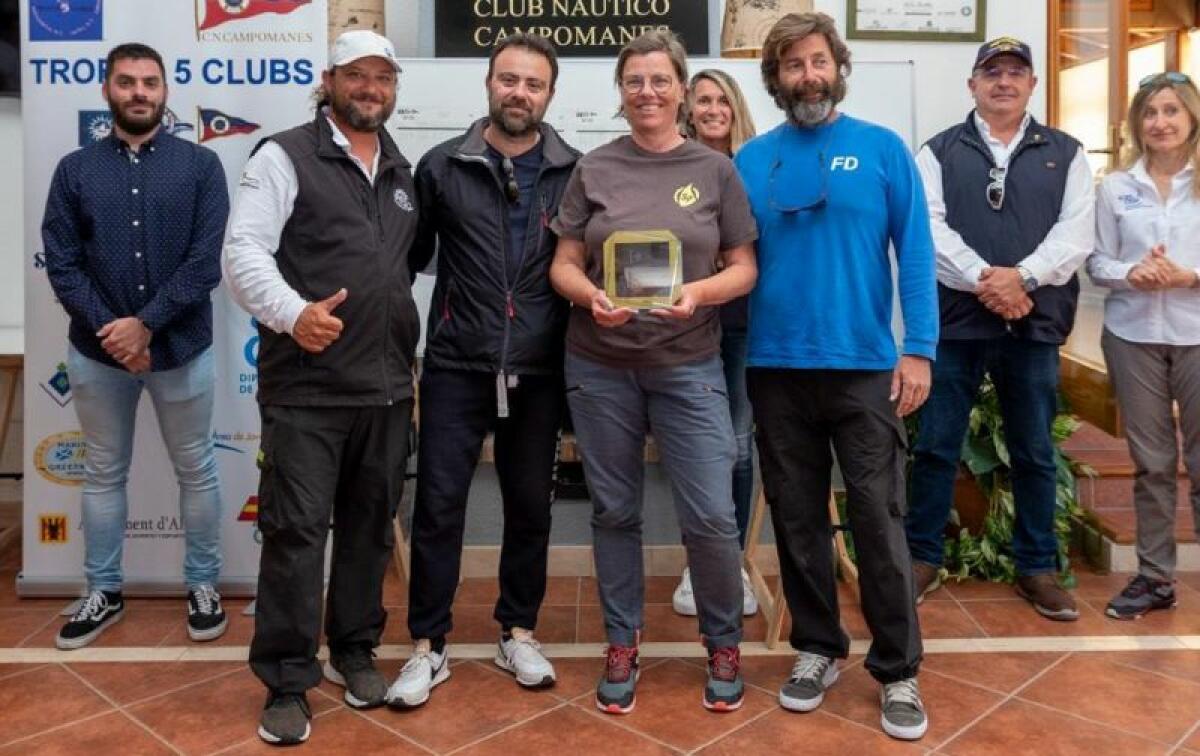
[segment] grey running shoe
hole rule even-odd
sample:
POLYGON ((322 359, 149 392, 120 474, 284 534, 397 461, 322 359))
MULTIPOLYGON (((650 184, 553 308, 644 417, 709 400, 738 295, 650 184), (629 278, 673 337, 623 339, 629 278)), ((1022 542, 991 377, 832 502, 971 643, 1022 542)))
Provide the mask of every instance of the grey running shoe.
POLYGON ((611 645, 607 648, 605 673, 598 682, 596 690, 596 706, 602 711, 612 714, 627 714, 633 710, 635 703, 635 690, 638 677, 640 673, 637 646, 619 646, 611 645))
POLYGON ((61 629, 56 638, 56 647, 63 650, 71 650, 81 648, 91 643, 109 627, 119 621, 123 617, 124 605, 121 593, 92 590, 82 602, 73 616, 61 629))
POLYGON ((270 691, 261 719, 258 733, 261 739, 269 744, 282 746, 299 744, 305 742, 311 734, 311 713, 304 694, 289 694, 270 691))
POLYGON ((1045 573, 1031 576, 1019 576, 1016 581, 1015 593, 1030 602, 1038 613, 1047 618, 1058 621, 1074 621, 1078 619, 1079 613, 1074 598, 1058 584, 1056 577, 1052 574, 1045 573))
POLYGON ((710 649, 707 668, 708 672, 703 698, 703 705, 709 710, 722 712, 733 711, 741 707, 744 697, 744 685, 740 672, 740 649, 736 647, 710 649))
POLYGON ((350 706, 359 709, 367 709, 376 708, 384 704, 388 686, 387 679, 375 668, 372 651, 361 645, 353 645, 336 651, 331 650, 329 660, 325 664, 323 670, 326 679, 344 688, 344 700, 350 706))
POLYGON ((886 684, 881 689, 882 729, 891 737, 903 740, 916 740, 924 735, 928 726, 928 721, 919 692, 916 677, 886 684))
POLYGON ((1105 613, 1112 618, 1126 620, 1136 619, 1153 610, 1171 608, 1177 605, 1172 583, 1168 581, 1158 581, 1139 574, 1132 578, 1122 592, 1109 601, 1105 613))
POLYGON ((839 673, 835 661, 831 658, 809 652, 800 652, 793 666, 790 678, 784 683, 779 692, 779 704, 788 711, 805 712, 814 710, 822 703, 825 691, 838 679, 839 673))
POLYGON ((912 567, 914 590, 916 597, 916 604, 921 604, 927 594, 934 592, 941 587, 940 567, 922 562, 913 561, 912 567))

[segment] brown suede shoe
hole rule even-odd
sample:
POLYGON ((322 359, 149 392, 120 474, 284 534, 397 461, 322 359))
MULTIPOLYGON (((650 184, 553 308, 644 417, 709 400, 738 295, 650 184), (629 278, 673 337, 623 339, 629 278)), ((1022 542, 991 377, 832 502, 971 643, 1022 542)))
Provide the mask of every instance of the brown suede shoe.
POLYGON ((1030 576, 1018 576, 1016 583, 1015 590, 1018 595, 1032 603, 1036 611, 1046 618, 1058 621, 1076 621, 1080 614, 1072 596, 1058 585, 1055 575, 1049 573, 1030 576))
POLYGON ((912 567, 914 590, 917 605, 922 603, 926 595, 937 590, 941 587, 940 568, 920 561, 913 561, 912 567))

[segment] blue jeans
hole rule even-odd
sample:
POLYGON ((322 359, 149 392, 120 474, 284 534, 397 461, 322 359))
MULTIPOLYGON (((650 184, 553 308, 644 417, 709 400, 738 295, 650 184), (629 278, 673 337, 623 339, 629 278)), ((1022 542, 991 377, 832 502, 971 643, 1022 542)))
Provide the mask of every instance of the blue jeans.
POLYGON ((754 482, 753 439, 753 413, 746 387, 747 333, 746 329, 724 329, 721 342, 721 356, 723 364, 736 448, 732 480, 735 518, 739 534, 739 542, 744 548, 752 501, 754 482))
POLYGON ((85 542, 85 573, 89 590, 120 591, 123 582, 122 557, 128 509, 126 486, 132 458, 136 411, 142 388, 149 390, 162 436, 178 480, 180 507, 187 542, 182 574, 189 589, 205 583, 215 585, 221 568, 220 533, 221 500, 211 432, 214 392, 214 366, 211 346, 180 368, 136 375, 84 357, 71 347, 68 353, 68 370, 77 414, 86 446, 85 477, 81 499, 85 542))
POLYGON ((1057 542, 1054 526, 1056 499, 1056 468, 1051 429, 1057 410, 1058 346, 1005 336, 996 339, 972 341, 942 341, 938 346, 930 397, 921 410, 912 471, 906 530, 912 559, 932 565, 942 565, 944 549, 943 536, 952 503, 954 485, 971 410, 985 371, 990 375, 997 390, 1006 442, 1011 460, 1015 515, 1012 543, 1017 574, 1024 576, 1054 572, 1057 568, 1057 542))
POLYGON ((671 487, 693 582, 701 633, 710 648, 737 646, 741 640, 743 600, 738 537, 733 511, 731 484, 735 447, 721 363, 717 356, 681 366, 621 369, 599 364, 568 352, 565 362, 567 395, 593 506, 594 561, 608 640, 613 645, 633 646, 643 625, 644 582, 641 528, 644 473, 643 451, 647 432, 654 434, 671 487))

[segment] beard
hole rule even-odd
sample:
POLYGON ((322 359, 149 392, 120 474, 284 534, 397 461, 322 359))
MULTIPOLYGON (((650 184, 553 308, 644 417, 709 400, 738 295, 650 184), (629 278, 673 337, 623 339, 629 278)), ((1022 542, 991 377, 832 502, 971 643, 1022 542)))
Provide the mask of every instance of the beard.
POLYGON ((136 99, 123 103, 119 103, 110 98, 108 102, 115 126, 126 133, 135 136, 142 136, 152 131, 160 125, 166 108, 165 100, 155 105, 144 99, 136 99), (151 111, 149 115, 141 116, 130 114, 130 109, 137 105, 151 105, 151 111))
POLYGON ((541 123, 543 114, 538 112, 534 107, 514 98, 505 101, 489 96, 489 121, 509 137, 516 138, 524 137, 538 130, 541 123))
POLYGON ((780 89, 777 101, 793 124, 803 127, 814 127, 826 121, 836 105, 844 99, 846 92, 845 79, 839 75, 834 83, 821 82, 813 85, 801 85, 789 90, 780 89), (819 95, 819 99, 814 100, 810 99, 814 95, 819 95))
POLYGON ((356 98, 335 94, 330 95, 330 107, 338 117, 356 131, 363 132, 371 132, 378 131, 390 117, 395 107, 395 94, 382 99, 368 95, 364 95, 356 98), (382 107, 376 115, 369 115, 357 106, 357 101, 378 103, 382 107))

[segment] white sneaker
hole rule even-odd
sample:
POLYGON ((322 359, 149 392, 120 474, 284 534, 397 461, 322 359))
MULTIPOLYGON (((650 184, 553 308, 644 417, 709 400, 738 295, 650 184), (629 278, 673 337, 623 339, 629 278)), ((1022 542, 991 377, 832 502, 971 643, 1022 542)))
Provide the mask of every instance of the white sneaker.
POLYGON ((523 628, 513 627, 510 640, 500 639, 494 662, 498 667, 511 673, 521 686, 533 688, 553 686, 556 680, 554 668, 541 652, 540 645, 533 637, 532 632, 523 628))
POLYGON ((673 594, 672 601, 673 608, 676 613, 686 616, 697 616, 697 610, 690 575, 690 570, 685 567, 678 585, 673 594))
POLYGON ((747 571, 743 567, 741 574, 743 585, 743 614, 746 616, 753 616, 758 612, 759 606, 754 589, 747 571))
POLYGON ((428 700, 431 689, 449 678, 448 652, 436 653, 432 651, 429 640, 421 639, 416 642, 413 654, 400 671, 398 678, 388 689, 384 700, 390 708, 405 709, 420 706, 428 700))
MULTIPOLYGON (((689 569, 685 567, 679 584, 673 594, 672 603, 675 613, 686 616, 695 616, 697 612, 689 569)), ((758 612, 759 605, 747 572, 742 568, 741 573, 743 584, 743 615, 752 616, 758 612)))

